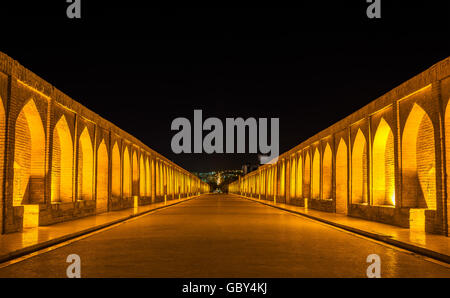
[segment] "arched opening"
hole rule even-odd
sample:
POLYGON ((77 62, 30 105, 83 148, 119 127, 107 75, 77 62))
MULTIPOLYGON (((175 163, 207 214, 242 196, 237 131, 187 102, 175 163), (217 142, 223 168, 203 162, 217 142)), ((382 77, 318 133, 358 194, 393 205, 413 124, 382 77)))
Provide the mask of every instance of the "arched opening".
POLYGON ((111 187, 112 191, 112 196, 118 198, 120 198, 120 185, 121 187, 120 180, 121 175, 120 172, 120 152, 117 143, 115 143, 113 147, 112 154, 112 162, 111 177, 112 183, 111 187))
POLYGON ((97 153, 97 191, 96 196, 97 194, 96 205, 97 213, 106 212, 108 207, 108 155, 107 148, 103 139, 98 148, 97 153))
POLYGON ((311 189, 310 187, 311 177, 311 169, 310 171, 311 166, 310 161, 310 157, 309 152, 307 152, 305 157, 305 161, 304 169, 305 167, 304 176, 304 196, 305 198, 309 198, 311 189))
POLYGON ((266 198, 268 194, 267 193, 267 170, 264 170, 262 176, 262 194, 264 199, 266 198))
POLYGON ((344 140, 342 138, 339 143, 337 152, 336 157, 336 213, 346 214, 348 210, 347 208, 348 184, 348 180, 347 157, 347 146, 344 140))
POLYGON ((140 161, 140 168, 139 166, 140 171, 139 178, 140 186, 139 188, 140 192, 140 196, 144 197, 147 195, 146 190, 146 167, 144 162, 145 156, 141 154, 140 161))
MULTIPOLYGON (((2 99, 0 96, 0 150, 4 151, 5 145, 6 124, 4 104, 2 99)), ((3 185, 1 185, 0 188, 0 231, 3 231, 3 204, 4 200, 3 195, 3 185)), ((0 180, 2 180, 3 182, 4 176, 4 160, 0 160, 0 180)))
POLYGON ((151 184, 152 180, 151 179, 151 172, 149 158, 146 158, 145 166, 146 178, 146 194, 149 198, 151 195, 151 189, 152 185, 151 184))
POLYGON ((290 196, 291 198, 295 198, 296 196, 296 161, 295 157, 292 157, 290 160, 291 163, 290 168, 290 196))
POLYGON ((373 205, 386 205, 395 206, 395 175, 394 152, 394 137, 391 129, 387 122, 382 118, 377 128, 373 143, 373 170, 372 174, 373 180, 373 205))
POLYGON ((353 145, 352 154, 352 203, 358 203, 362 204, 367 203, 367 147, 366 140, 361 130, 359 128, 353 145))
MULTIPOLYGON (((446 156, 447 188, 447 195, 448 197, 450 193, 450 105, 450 101, 449 101, 446 108, 445 113, 445 138, 446 142, 445 147, 446 156)), ((450 211, 449 207, 447 207, 447 211, 449 216, 447 216, 447 224, 449 235, 450 233, 450 211)), ((447 196, 447 206, 450 202, 450 200, 447 196)))
POLYGON ((161 192, 161 188, 160 183, 161 185, 160 178, 160 167, 159 162, 156 161, 155 164, 156 164, 155 171, 156 177, 155 175, 156 185, 156 196, 160 196, 161 192))
POLYGON ((45 186, 44 182, 45 172, 45 134, 41 118, 33 100, 29 100, 27 104, 22 109, 16 121, 15 130, 14 169, 13 198, 13 205, 17 206, 25 204, 35 204, 44 202, 44 190, 45 186))
POLYGON ((332 153, 329 144, 327 144, 323 155, 323 160, 322 181, 323 186, 322 193, 322 198, 325 199, 331 199, 332 195, 332 153))
POLYGON ((434 129, 431 120, 423 109, 415 103, 408 117, 403 131, 402 142, 402 206, 407 207, 416 207, 421 208, 436 209, 436 180, 435 157, 435 150, 434 129))
POLYGON ((283 160, 280 165, 280 171, 281 171, 279 179, 280 181, 280 188, 279 192, 280 196, 285 196, 285 186, 286 182, 285 175, 285 161, 283 160))
POLYGON ((316 148, 316 149, 313 156, 313 165, 312 169, 313 173, 312 182, 312 198, 316 199, 320 198, 320 154, 318 148, 316 148))
POLYGON ((172 195, 173 193, 173 186, 172 173, 173 173, 171 168, 167 167, 167 184, 166 182, 167 188, 167 193, 168 195, 172 195))
POLYGON ((123 158, 123 179, 122 177, 123 185, 123 198, 127 198, 131 196, 131 172, 130 155, 127 147, 126 146, 124 151, 123 158))
POLYGON ((90 200, 94 197, 92 195, 93 189, 93 171, 94 167, 93 162, 93 152, 91 138, 87 128, 84 128, 79 140, 78 165, 78 200, 90 200))
POLYGON ((72 137, 65 116, 62 116, 57 123, 54 129, 53 136, 52 161, 52 178, 51 201, 54 202, 72 202, 73 188, 73 146, 72 137))
POLYGON ((303 179, 303 169, 302 156, 300 155, 298 155, 297 160, 297 167, 296 171, 297 175, 296 190, 296 198, 300 198, 302 197, 303 179))
POLYGON ((162 167, 162 172, 163 189, 163 195, 167 195, 168 193, 168 181, 167 168, 165 164, 163 164, 162 167))
POLYGON ((132 195, 135 196, 139 195, 139 169, 136 151, 134 151, 132 155, 132 195))

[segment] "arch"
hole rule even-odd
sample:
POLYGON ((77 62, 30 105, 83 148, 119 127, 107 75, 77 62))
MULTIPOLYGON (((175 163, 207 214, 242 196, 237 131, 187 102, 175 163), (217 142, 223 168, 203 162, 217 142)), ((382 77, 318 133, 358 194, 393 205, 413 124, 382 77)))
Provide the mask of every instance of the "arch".
POLYGON ((283 160, 280 165, 280 175, 279 179, 280 183, 279 188, 280 186, 279 192, 280 196, 284 196, 285 194, 285 188, 286 182, 285 175, 286 169, 285 165, 285 161, 283 160))
POLYGON ((331 199, 332 197, 332 153, 329 144, 327 144, 323 155, 322 178, 322 198, 325 199, 331 199))
MULTIPOLYGON (((0 96, 0 150, 4 151, 5 145, 6 124, 5 113, 4 104, 2 99, 0 96)), ((0 188, 0 194, 1 192, 0 199, 0 231, 3 231, 3 206, 4 202, 3 197, 3 185, 1 185, 0 188)), ((4 160, 0 161, 0 179, 3 180, 4 178, 4 160)))
POLYGON ((85 127, 79 138, 78 166, 78 199, 83 200, 90 200, 94 197, 92 195, 93 189, 93 171, 94 167, 93 160, 93 152, 91 138, 87 127, 85 127))
POLYGON ((139 195, 139 166, 138 162, 137 155, 136 151, 133 150, 132 159, 132 195, 135 196, 139 195))
POLYGON ((320 172, 321 174, 320 167, 320 153, 317 147, 314 152, 313 158, 312 175, 312 198, 316 199, 320 198, 320 172))
POLYGON ((296 183, 296 198, 300 198, 302 197, 303 179, 303 165, 301 153, 297 158, 297 163, 296 176, 297 174, 296 183))
POLYGON ((23 107, 16 121, 15 129, 14 165, 13 200, 13 205, 31 204, 44 202, 44 190, 45 186, 44 182, 45 174, 45 134, 44 129, 40 115, 36 107, 34 100, 30 99, 27 104, 23 107))
POLYGON ((139 176, 139 180, 140 186, 139 184, 140 196, 142 196, 143 197, 147 195, 146 190, 146 180, 147 182, 146 173, 146 167, 144 162, 145 156, 142 154, 141 153, 140 160, 140 165, 139 167, 140 171, 139 176))
POLYGON ((402 137, 402 206, 407 207, 416 207, 421 208, 436 209, 436 180, 435 157, 435 149, 434 128, 430 119, 424 110, 419 105, 414 104, 405 124, 402 137))
POLYGON ((97 213, 106 212, 108 207, 108 152, 104 140, 102 140, 97 150, 97 180, 96 205, 97 213))
POLYGON ((296 160, 295 156, 290 159, 291 164, 290 171, 290 196, 291 198, 295 198, 296 194, 296 160))
POLYGON ((343 141, 342 137, 339 143, 337 152, 336 157, 336 213, 346 214, 348 210, 347 206, 348 198, 348 179, 347 156, 347 146, 344 140, 343 141))
POLYGON ((167 180, 168 182, 167 171, 167 167, 164 163, 162 166, 162 173, 163 189, 163 195, 167 195, 168 193, 167 180))
MULTIPOLYGON (((447 104, 445 111, 444 119, 445 141, 446 158, 447 186, 447 196, 449 196, 450 192, 450 100, 447 104)), ((447 220, 447 224, 449 235, 450 233, 450 205, 449 207, 450 201, 447 197, 447 214, 448 212, 447 220)))
POLYGON ((127 147, 125 147, 123 157, 123 179, 122 177, 123 185, 123 198, 127 198, 131 196, 131 172, 130 155, 127 147))
POLYGON ((147 156, 145 164, 146 180, 146 195, 150 197, 151 195, 151 190, 152 184, 150 162, 149 163, 149 159, 147 156))
POLYGON ((310 189, 311 183, 311 165, 309 152, 307 152, 305 157, 305 161, 304 168, 305 168, 304 175, 304 197, 308 198, 310 197, 311 187, 310 189))
POLYGON ((72 202, 73 190, 73 145, 72 136, 64 114, 59 120, 54 128, 53 137, 52 160, 52 177, 51 200, 53 202, 72 202))
POLYGON ((373 143, 372 157, 373 159, 373 167, 372 171, 373 183, 372 189, 373 195, 373 205, 388 205, 395 206, 395 175, 394 152, 394 137, 391 129, 388 123, 382 117, 376 131, 373 143))
POLYGON ((361 130, 359 128, 353 145, 352 154, 352 203, 367 203, 367 146, 366 139, 361 130))
POLYGON ((156 190, 156 196, 160 196, 160 169, 159 162, 157 161, 155 161, 155 175, 156 187, 155 192, 156 190))
POLYGON ((121 175, 120 166, 120 152, 117 143, 115 143, 113 147, 112 154, 112 161, 111 166, 112 164, 111 175, 111 184, 112 196, 116 197, 120 197, 120 185, 121 187, 120 180, 121 175))
POLYGON ((166 185, 167 195, 171 195, 172 193, 172 182, 171 169, 168 165, 166 168, 166 185))

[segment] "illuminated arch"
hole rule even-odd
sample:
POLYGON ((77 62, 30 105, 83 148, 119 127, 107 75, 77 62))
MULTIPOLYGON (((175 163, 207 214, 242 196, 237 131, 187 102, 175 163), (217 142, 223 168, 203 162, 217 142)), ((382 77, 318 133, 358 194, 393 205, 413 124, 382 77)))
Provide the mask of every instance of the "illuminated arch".
POLYGON ((316 148, 313 156, 312 177, 312 198, 316 199, 320 198, 320 154, 318 148, 316 148))
MULTIPOLYGON (((447 197, 450 193, 450 100, 447 104, 445 112, 445 148, 446 156, 447 186, 447 197)), ((449 224, 448 226, 449 231, 450 233, 450 226, 449 224)), ((450 218, 448 218, 449 223, 450 224, 450 218)))
POLYGON ((162 173, 163 181, 163 194, 166 195, 168 194, 168 188, 167 186, 168 182, 167 184, 168 179, 167 174, 167 167, 164 163, 162 167, 163 175, 162 173))
POLYGON ((303 181, 303 168, 302 157, 300 154, 297 158, 297 164, 296 173, 297 177, 296 182, 296 198, 300 198, 302 197, 303 181))
POLYGON ((97 177, 96 208, 98 213, 107 211, 108 203, 108 150, 103 139, 97 150, 97 177))
POLYGON ((127 147, 125 147, 123 157, 123 180, 122 178, 123 184, 123 198, 127 198, 131 196, 131 172, 130 155, 127 147))
POLYGON ((29 100, 27 104, 22 109, 16 121, 15 130, 14 169, 13 198, 13 205, 29 204, 34 203, 40 203, 44 201, 44 190, 45 186, 44 182, 45 172, 45 134, 41 118, 33 100, 29 100))
POLYGON ((353 145, 352 154, 352 203, 367 203, 367 145, 366 140, 361 130, 359 128, 353 145))
POLYGON ((137 154, 136 151, 133 150, 132 159, 132 196, 139 195, 139 166, 137 158, 137 154))
POLYGON ((308 198, 310 197, 311 187, 311 170, 310 157, 309 152, 307 152, 305 157, 305 161, 304 169, 305 167, 304 176, 304 195, 307 199, 308 198))
POLYGON ((143 197, 147 195, 146 190, 146 180, 147 182, 146 174, 146 170, 145 161, 144 163, 145 156, 142 154, 141 153, 140 160, 140 164, 139 168, 140 170, 139 176, 139 180, 140 186, 139 184, 140 196, 142 196, 143 197))
POLYGON ((111 187, 112 191, 112 196, 116 197, 120 197, 120 191, 121 181, 120 176, 121 178, 120 157, 120 152, 117 143, 115 143, 113 147, 112 154, 112 162, 111 177, 112 183, 111 187))
POLYGON ((285 161, 283 160, 280 165, 280 178, 279 176, 280 183, 280 187, 279 194, 282 196, 286 195, 285 194, 285 185, 286 181, 285 176, 285 161))
POLYGON ((327 144, 323 155, 322 178, 323 189, 322 190, 322 198, 325 199, 331 199, 332 195, 332 153, 329 144, 327 144))
POLYGON ((155 173, 156 187, 155 192, 156 190, 156 196, 160 196, 161 191, 160 182, 160 166, 158 161, 155 161, 155 173))
POLYGON ((78 165, 78 198, 82 200, 90 200, 94 197, 92 195, 93 187, 93 171, 94 167, 93 160, 93 152, 91 138, 87 127, 85 127, 79 139, 78 165))
POLYGON ((150 163, 149 160, 148 156, 146 159, 145 165, 146 179, 146 196, 151 196, 151 190, 152 184, 150 163))
POLYGON ((53 137, 52 160, 52 179, 51 202, 72 202, 73 190, 73 143, 71 134, 64 114, 59 120, 54 128, 53 137))
POLYGON ((339 143, 337 152, 336 157, 336 213, 346 214, 347 212, 348 180, 347 155, 347 146, 344 140, 342 138, 339 143))
POLYGON ((263 170, 262 177, 261 188, 262 186, 262 192, 263 198, 266 198, 268 194, 267 193, 267 170, 263 170))
POLYGON ((376 132, 373 143, 373 170, 372 174, 373 180, 373 205, 388 205, 395 206, 395 176, 394 153, 394 137, 391 129, 387 122, 382 117, 376 132))
POLYGON ((423 109, 415 103, 408 117, 403 131, 402 140, 402 205, 405 207, 416 207, 436 210, 436 179, 435 156, 435 148, 434 129, 431 120, 423 109))
POLYGON ((170 167, 167 167, 166 170, 166 178, 167 192, 168 196, 170 194, 171 196, 172 192, 172 171, 170 167))
POLYGON ((291 163, 290 172, 290 196, 291 198, 295 198, 296 186, 296 160, 295 156, 290 159, 291 163))
MULTIPOLYGON (((2 98, 0 96, 0 150, 4 150, 5 146, 6 125, 6 123, 4 105, 2 98)), ((3 203, 3 195, 0 195, 0 229, 1 231, 3 225, 2 225, 3 203)), ((4 171, 4 164, 2 160, 0 163, 0 179, 3 179, 4 171)), ((1 187, 0 185, 0 192, 3 188, 2 185, 1 187)))

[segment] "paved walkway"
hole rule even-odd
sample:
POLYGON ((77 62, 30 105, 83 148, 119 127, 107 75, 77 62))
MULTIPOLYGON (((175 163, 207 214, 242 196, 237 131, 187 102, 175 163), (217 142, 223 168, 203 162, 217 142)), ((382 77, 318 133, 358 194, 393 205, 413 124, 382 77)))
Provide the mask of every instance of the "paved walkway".
POLYGON ((329 225, 262 204, 229 195, 203 195, 198 198, 135 219, 72 242, 67 242, 57 248, 0 268, 0 277, 65 277, 69 265, 66 261, 69 254, 79 255, 81 277, 129 277, 230 278, 327 277, 367 277, 368 255, 376 254, 380 257, 380 277, 441 277, 450 278, 450 267, 415 254, 335 228, 329 225))
POLYGON ((345 215, 314 210, 282 203, 274 203, 270 201, 257 199, 248 197, 240 196, 247 199, 278 208, 299 214, 351 231, 407 249, 445 262, 450 263, 450 237, 413 231, 409 229, 371 221, 358 218, 350 217, 345 215))
POLYGON ((146 213, 168 206, 192 199, 193 197, 173 200, 123 210, 107 212, 102 214, 90 216, 74 220, 51 225, 25 229, 21 232, 0 235, 0 263, 35 251, 55 244, 87 233, 125 220, 146 213))

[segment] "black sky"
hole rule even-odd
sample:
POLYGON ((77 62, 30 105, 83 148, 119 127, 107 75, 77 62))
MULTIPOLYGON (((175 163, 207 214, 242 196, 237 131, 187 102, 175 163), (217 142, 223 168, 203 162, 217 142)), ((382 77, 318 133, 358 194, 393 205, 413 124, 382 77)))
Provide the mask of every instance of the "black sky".
POLYGON ((324 5, 293 8, 208 8, 174 7, 169 8, 141 7, 131 2, 116 6, 83 6, 83 19, 79 21, 65 19, 64 3, 41 12, 37 7, 8 8, 8 20, 15 24, 3 37, 0 49, 74 99, 135 136, 154 149, 188 170, 199 171, 240 168, 243 163, 258 161, 255 155, 239 154, 173 154, 169 144, 174 133, 170 129, 171 121, 177 117, 193 118, 193 109, 202 109, 205 117, 244 117, 278 117, 280 121, 280 152, 285 151, 365 105, 391 89, 450 55, 448 16, 443 12, 449 5, 413 7, 405 11, 398 7, 383 6, 383 20, 368 20, 365 16, 365 0, 346 7, 324 5))

